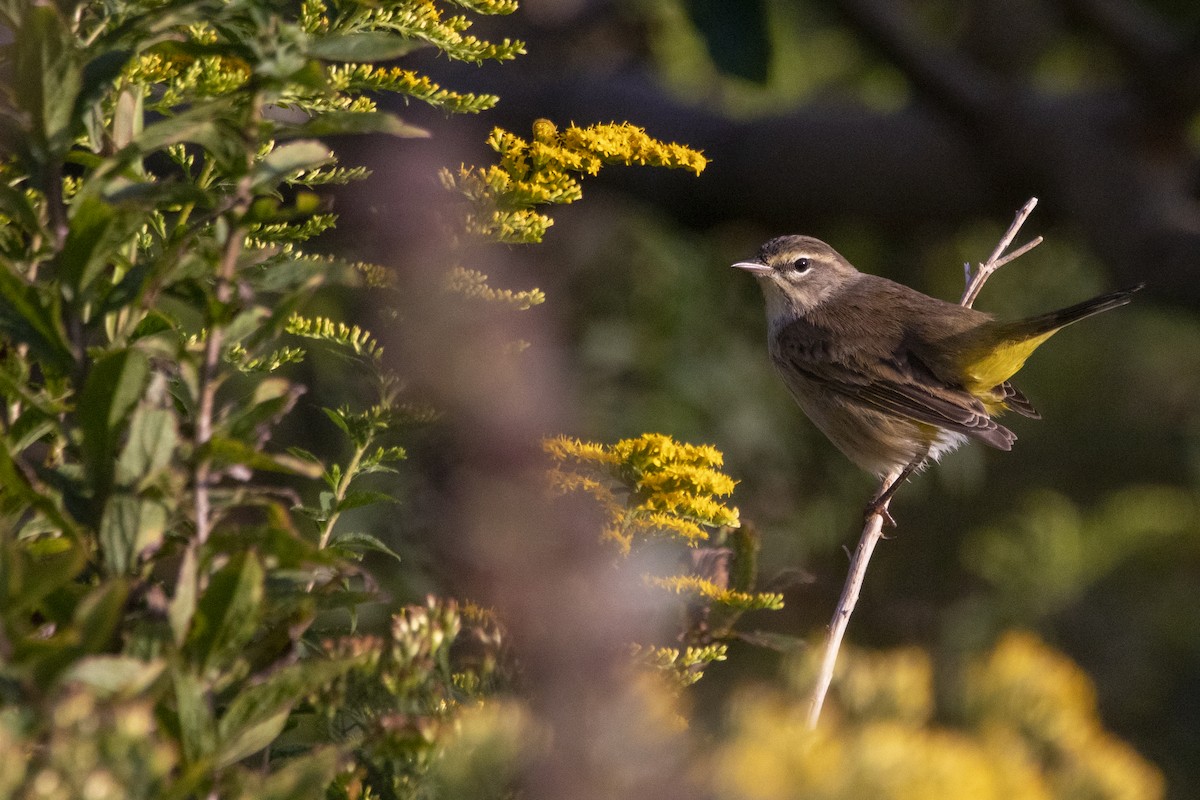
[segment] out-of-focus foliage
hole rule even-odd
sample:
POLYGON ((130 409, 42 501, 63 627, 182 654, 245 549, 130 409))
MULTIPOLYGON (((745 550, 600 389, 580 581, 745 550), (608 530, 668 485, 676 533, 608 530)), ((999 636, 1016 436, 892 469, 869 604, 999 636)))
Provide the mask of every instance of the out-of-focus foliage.
POLYGON ((1076 665, 1028 633, 1010 633, 956 675, 939 675, 950 687, 938 693, 942 708, 934 707, 933 664, 925 652, 912 648, 880 653, 856 650, 844 653, 833 684, 835 700, 815 732, 805 727, 811 664, 797 664, 793 670, 791 691, 746 692, 733 706, 732 734, 712 768, 719 797, 765 800, 788 798, 970 798, 1008 800, 1154 800, 1163 796, 1162 774, 1129 747, 1104 730, 1098 716, 1092 683, 1076 665))
MULTIPOLYGON (((375 66, 425 46, 457 61, 508 60, 524 50, 520 41, 489 43, 466 33, 474 15, 514 11, 508 0, 360 2, 240 2, 5 4, 0 20, 14 35, 2 53, 12 79, 1 108, 0 258, 0 593, 0 795, 7 797, 427 797, 484 784, 494 797, 511 795, 527 749, 544 741, 519 701, 483 702, 510 687, 501 628, 491 614, 434 597, 413 607, 385 595, 361 562, 370 555, 396 562, 395 550, 375 534, 353 527, 351 511, 395 501, 369 477, 394 474, 408 454, 396 441, 402 426, 432 416, 402 398, 402 385, 370 330, 324 311, 339 292, 367 291, 395 300, 386 269, 309 251, 310 242, 338 221, 314 189, 363 179, 366 170, 342 166, 320 137, 378 133, 401 139, 427 135, 377 104, 379 94, 399 94, 450 112, 481 112, 497 98, 446 90, 412 70, 375 66), (346 457, 328 456, 316 435, 288 446, 278 434, 311 386, 296 368, 316 351, 332 352, 352 373, 336 407, 320 408, 346 457)), ((601 160, 700 167, 699 153, 657 142, 633 127, 571 128, 573 166, 594 174, 601 160)), ((480 273, 460 270, 450 278, 467 297, 530 307, 541 295, 491 291, 480 273)))

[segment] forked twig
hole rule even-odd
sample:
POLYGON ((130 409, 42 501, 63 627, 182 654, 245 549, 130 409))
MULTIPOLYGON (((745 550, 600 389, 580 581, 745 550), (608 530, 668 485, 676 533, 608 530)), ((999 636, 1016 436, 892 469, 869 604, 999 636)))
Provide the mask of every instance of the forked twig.
POLYGON ((969 264, 965 264, 966 286, 959 304, 968 308, 972 306, 987 279, 999 268, 1030 251, 1044 240, 1041 236, 1036 237, 1011 253, 1004 255, 1004 251, 1011 245, 1019 230, 1039 202, 1034 196, 1018 211, 1012 223, 987 260, 979 265, 976 273, 972 276, 969 264))
MULTIPOLYGON (((817 726, 824 701, 832 680, 840 647, 852 613, 856 605, 871 556, 882 535, 884 520, 888 507, 889 500, 882 503, 879 509, 867 518, 858 544, 852 556, 846 581, 829 627, 829 633, 812 696, 807 721, 810 730, 817 726)), ((987 260, 979 265, 976 272, 972 275, 969 264, 965 265, 966 287, 959 305, 971 307, 987 279, 999 268, 1028 252, 1042 242, 1042 237, 1037 237, 1010 253, 1005 252, 1037 204, 1037 198, 1031 198, 1017 213, 1012 223, 987 260)), ((878 497, 884 496, 901 474, 898 469, 883 477, 878 497)))

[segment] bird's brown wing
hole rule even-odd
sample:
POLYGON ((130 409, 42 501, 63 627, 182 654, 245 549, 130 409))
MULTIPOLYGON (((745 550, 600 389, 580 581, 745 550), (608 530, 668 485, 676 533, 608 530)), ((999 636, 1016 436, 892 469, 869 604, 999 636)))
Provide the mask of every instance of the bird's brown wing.
POLYGON ((847 398, 895 415, 972 436, 998 449, 1009 450, 1017 437, 1010 430, 992 420, 982 402, 966 391, 939 376, 914 353, 900 342, 889 342, 866 332, 857 343, 842 331, 836 339, 818 327, 800 318, 777 333, 775 355, 784 369, 794 370, 812 382, 847 398))

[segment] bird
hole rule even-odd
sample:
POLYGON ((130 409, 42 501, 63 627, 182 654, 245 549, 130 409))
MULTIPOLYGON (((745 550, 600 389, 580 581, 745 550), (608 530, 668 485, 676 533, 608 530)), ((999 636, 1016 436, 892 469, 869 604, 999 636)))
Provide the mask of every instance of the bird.
POLYGON ((860 271, 829 245, 811 236, 787 235, 766 241, 755 258, 731 265, 755 276, 765 298, 769 356, 781 379, 806 415, 851 462, 882 480, 880 490, 866 508, 867 515, 880 514, 888 524, 895 525, 886 507, 894 491, 912 474, 973 439, 1005 452, 1017 441, 1014 433, 994 419, 1007 410, 1036 420, 1041 415, 1010 380, 1036 348, 1061 328, 1096 314, 1126 305, 1143 285, 1108 293, 1066 308, 1015 321, 1001 321, 988 313, 939 299, 885 278, 860 271))

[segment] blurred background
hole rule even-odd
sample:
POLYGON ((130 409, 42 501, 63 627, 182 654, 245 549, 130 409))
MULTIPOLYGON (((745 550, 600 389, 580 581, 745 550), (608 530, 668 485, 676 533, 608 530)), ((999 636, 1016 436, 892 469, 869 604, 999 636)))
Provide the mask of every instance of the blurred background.
MULTIPOLYGON (((1135 304, 1064 331, 1038 352, 1016 381, 1044 417, 1008 421, 1020 439, 1011 454, 969 446, 910 482, 892 505, 899 527, 876 553, 848 637, 863 647, 921 646, 941 665, 957 663, 1011 629, 1028 629, 1072 658, 1094 679, 1103 724, 1163 770, 1170 798, 1190 798, 1200 779, 1200 244, 1200 8, 1192 0, 525 0, 519 13, 478 23, 486 37, 526 40, 529 53, 510 65, 477 67, 412 55, 412 64, 448 87, 494 92, 503 99, 491 113, 452 120, 416 105, 399 111, 434 134, 425 142, 342 145, 347 162, 366 162, 376 172, 366 192, 337 200, 342 246, 416 276, 437 244, 428 238, 439 167, 491 163, 484 138, 494 125, 528 137, 532 121, 546 116, 560 125, 629 120, 656 137, 701 148, 712 163, 700 177, 674 171, 611 168, 584 187, 584 202, 552 212, 556 221, 542 246, 495 252, 478 265, 499 286, 543 288, 548 300, 517 322, 555 402, 536 390, 504 396, 513 414, 489 422, 492 434, 512 423, 523 437, 562 433, 606 442, 651 431, 719 447, 739 484, 733 501, 762 537, 761 584, 786 591, 786 611, 760 614, 743 626, 819 639, 839 594, 873 481, 846 461, 801 414, 770 370, 761 297, 751 278, 728 267, 777 234, 805 233, 829 242, 859 267, 952 301, 962 293, 964 262, 984 261, 1022 203, 1036 195, 1041 203, 1016 241, 1043 235, 1047 242, 992 277, 976 306, 1006 317, 1037 313, 1144 280, 1135 304)), ((481 570, 448 559, 435 522, 447 503, 445 441, 411 448, 421 467, 409 490, 429 512, 426 538, 398 543, 412 563, 425 563, 429 586, 472 587, 481 570)), ((728 663, 714 665, 689 697, 697 723, 719 727, 732 687, 778 675, 778 653, 737 643, 728 663)), ((466 404, 486 416, 494 396, 484 392, 466 404)))

